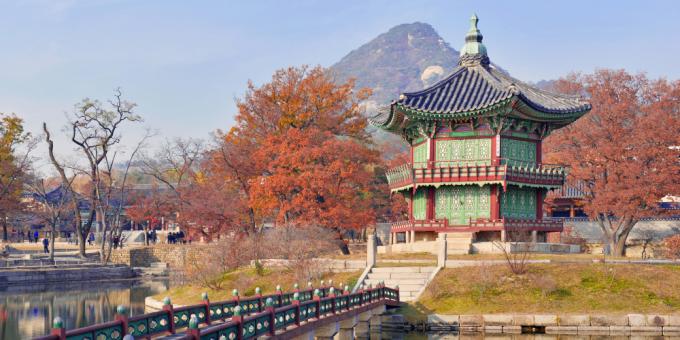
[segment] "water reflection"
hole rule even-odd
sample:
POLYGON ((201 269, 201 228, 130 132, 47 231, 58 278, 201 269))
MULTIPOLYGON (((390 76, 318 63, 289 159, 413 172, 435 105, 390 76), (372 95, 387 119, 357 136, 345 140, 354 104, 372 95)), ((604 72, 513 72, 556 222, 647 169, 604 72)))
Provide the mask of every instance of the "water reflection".
POLYGON ((26 339, 47 334, 51 328, 51 320, 58 315, 63 319, 67 329, 82 327, 96 323, 113 320, 116 305, 122 304, 128 306, 132 315, 144 314, 144 301, 145 297, 165 291, 169 288, 169 280, 140 281, 136 280, 125 280, 121 281, 110 281, 21 286, 0 287, 0 339, 26 339))

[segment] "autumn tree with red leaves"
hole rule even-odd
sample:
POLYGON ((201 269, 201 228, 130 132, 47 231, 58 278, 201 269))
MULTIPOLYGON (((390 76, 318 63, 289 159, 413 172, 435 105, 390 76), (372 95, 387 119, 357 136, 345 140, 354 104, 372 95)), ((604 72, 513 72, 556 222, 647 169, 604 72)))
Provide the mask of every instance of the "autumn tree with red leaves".
POLYGON ((570 167, 569 180, 584 182, 584 211, 598 223, 607 241, 611 255, 623 256, 628 235, 641 218, 663 214, 658 203, 662 196, 680 193, 680 167, 678 146, 680 146, 680 81, 669 82, 664 79, 652 80, 641 74, 634 75, 621 70, 600 70, 591 75, 573 75, 556 83, 556 89, 562 92, 588 95, 593 109, 574 123, 556 132, 545 141, 546 161, 565 164, 570 167))

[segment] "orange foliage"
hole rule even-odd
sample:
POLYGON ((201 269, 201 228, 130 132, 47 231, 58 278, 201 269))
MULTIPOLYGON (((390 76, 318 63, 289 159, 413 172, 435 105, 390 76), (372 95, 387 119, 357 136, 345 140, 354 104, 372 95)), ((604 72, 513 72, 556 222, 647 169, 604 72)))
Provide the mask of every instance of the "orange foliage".
POLYGON ((546 162, 565 163, 570 167, 569 179, 586 182, 584 211, 591 217, 597 219, 615 255, 623 254, 627 235, 640 218, 660 214, 658 202, 662 196, 680 193, 678 149, 674 148, 680 145, 680 80, 670 83, 664 79, 650 80, 644 74, 633 75, 621 70, 600 70, 591 75, 575 75, 556 84, 566 93, 588 93, 593 110, 574 123, 556 132, 545 141, 546 162))

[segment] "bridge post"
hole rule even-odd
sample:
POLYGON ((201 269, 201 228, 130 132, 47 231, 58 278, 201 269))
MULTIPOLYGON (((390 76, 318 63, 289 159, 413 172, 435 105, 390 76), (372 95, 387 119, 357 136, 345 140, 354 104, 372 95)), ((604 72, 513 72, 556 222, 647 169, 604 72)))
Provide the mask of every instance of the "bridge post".
POLYGON ((63 323, 63 319, 58 316, 54 318, 51 333, 51 335, 57 336, 59 340, 65 340, 66 338, 66 331, 63 323))
POLYGON ((295 325, 298 326, 300 325, 300 309, 299 292, 295 292, 293 295, 293 298, 292 305, 296 306, 295 307, 295 325))
POLYGON ((210 303, 207 292, 203 292, 205 293, 202 293, 202 304, 204 305, 205 309, 205 321, 207 325, 210 325, 211 321, 210 314, 210 303))
POLYGON ((366 336, 370 335, 370 322, 372 315, 373 310, 368 310, 359 314, 357 317, 357 322, 354 331, 355 336, 359 337, 360 336, 366 336))
POLYGON ((372 315, 369 322, 370 324, 370 328, 371 330, 375 330, 379 332, 381 330, 382 320, 382 315, 385 311, 386 309, 385 305, 380 305, 380 306, 373 309, 372 311, 372 315))
POLYGON ((169 297, 165 297, 163 301, 163 305, 162 310, 166 312, 168 314, 169 322, 169 331, 171 334, 175 334, 175 333, 174 310, 169 297))
POLYGON ((319 319, 321 315, 320 312, 320 295, 319 297, 320 292, 318 288, 314 290, 313 301, 315 301, 315 315, 316 319, 319 319))
POLYGON ((336 303, 335 298, 336 296, 334 287, 331 287, 330 286, 328 298, 329 296, 332 300, 331 301, 331 312, 332 314, 336 314, 337 312, 336 307, 336 303))
POLYGON ((277 298, 275 306, 281 306, 282 304, 282 292, 281 287, 282 286, 278 285, 276 287, 276 298, 277 298))
POLYGON ((120 321, 122 324, 122 335, 126 335, 127 334, 128 326, 128 318, 127 309, 126 307, 122 305, 118 305, 116 309, 116 313, 114 318, 116 321, 120 321))
POLYGON ((354 329, 358 322, 358 317, 356 316, 351 317, 351 318, 343 320, 339 322, 339 329, 337 333, 334 338, 336 340, 351 340, 355 339, 355 334, 354 329))
POLYGON ((447 253, 447 235, 444 233, 439 233, 438 238, 438 251, 437 266, 443 269, 446 265, 447 253))
MULTIPOLYGON (((238 328, 237 339, 242 339, 243 335, 243 317, 241 314, 241 309, 240 305, 238 305, 234 307, 233 317, 232 315, 231 320, 231 321, 236 323, 238 324, 238 328)), ((196 338, 196 340, 200 339, 196 338)))
POLYGON ((266 299, 266 304, 265 311, 270 314, 269 315, 269 334, 270 336, 274 336, 276 331, 275 326, 275 310, 274 303, 273 299, 270 297, 266 299))
POLYGON ((371 233, 367 235, 367 266, 374 267, 376 264, 377 244, 375 235, 372 231, 371 233))
POLYGON ((197 316, 194 314, 192 314, 189 321, 189 326, 186 334, 190 336, 192 340, 199 340, 200 338, 199 322, 197 316))
POLYGON ((256 287, 255 292, 255 297, 257 298, 258 302, 258 312, 262 312, 264 309, 264 305, 262 300, 262 296, 260 287, 256 287))

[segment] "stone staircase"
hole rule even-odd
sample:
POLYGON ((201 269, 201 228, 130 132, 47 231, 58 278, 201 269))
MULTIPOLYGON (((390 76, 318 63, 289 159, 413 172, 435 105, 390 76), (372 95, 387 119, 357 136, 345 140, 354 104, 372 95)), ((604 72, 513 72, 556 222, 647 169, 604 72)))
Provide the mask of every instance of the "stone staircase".
POLYGON ((454 233, 446 233, 447 247, 447 254, 454 255, 469 254, 471 247, 473 234, 470 232, 456 232, 454 233))
POLYGON ((429 282, 431 274, 435 271, 436 267, 379 267, 371 269, 363 283, 366 285, 371 284, 375 286, 383 280, 386 286, 391 287, 399 286, 401 301, 414 301, 417 295, 429 282))

